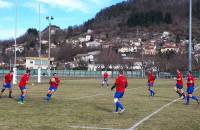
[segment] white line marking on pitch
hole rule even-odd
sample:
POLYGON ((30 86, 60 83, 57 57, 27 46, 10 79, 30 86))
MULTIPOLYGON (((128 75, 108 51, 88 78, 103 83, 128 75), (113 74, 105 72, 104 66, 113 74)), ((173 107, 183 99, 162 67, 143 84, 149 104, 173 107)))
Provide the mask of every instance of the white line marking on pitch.
POLYGON ((107 128, 95 127, 81 126, 70 126, 68 127, 81 129, 86 129, 99 130, 121 130, 123 129, 119 129, 107 128))
MULTIPOLYGON (((130 128, 127 130, 134 130, 135 129, 144 122, 151 118, 151 117, 155 115, 165 108, 176 102, 182 98, 178 98, 176 99, 175 99, 167 104, 164 105, 160 108, 155 111, 149 115, 145 117, 141 120, 135 124, 130 128)), ((196 91, 198 88, 195 89, 195 90, 196 91)))
POLYGON ((167 104, 164 105, 152 113, 141 120, 135 124, 130 128, 127 130, 133 130, 139 126, 141 124, 152 117, 153 116, 165 108, 169 106, 175 102, 176 102, 181 99, 179 98, 177 99, 176 99, 172 101, 167 104))

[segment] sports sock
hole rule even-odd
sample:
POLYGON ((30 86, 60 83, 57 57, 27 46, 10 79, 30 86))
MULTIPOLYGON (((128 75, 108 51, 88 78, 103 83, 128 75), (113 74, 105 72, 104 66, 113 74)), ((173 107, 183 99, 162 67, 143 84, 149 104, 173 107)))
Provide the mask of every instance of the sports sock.
POLYGON ((176 93, 179 94, 179 97, 183 96, 182 95, 177 89, 176 93))
POLYGON ((185 97, 185 93, 183 91, 182 95, 184 99, 185 97))
POLYGON ((52 99, 51 98, 52 94, 47 94, 47 99, 48 101, 52 99))
POLYGON ((196 96, 192 96, 192 99, 198 101, 198 98, 196 96))
POLYGON ((10 95, 12 95, 12 91, 9 91, 9 97, 13 97, 10 95))
POLYGON ((118 112, 119 107, 117 102, 116 104, 115 102, 116 106, 116 110, 114 111, 118 112))
POLYGON ((124 109, 123 105, 119 102, 116 103, 121 110, 124 109))
POLYGON ((25 95, 21 95, 20 97, 20 101, 23 102, 25 97, 25 95))
POLYGON ((2 93, 6 90, 4 89, 2 89, 1 92, 2 93))
POLYGON ((186 100, 186 104, 189 104, 189 98, 191 97, 187 96, 186 100))

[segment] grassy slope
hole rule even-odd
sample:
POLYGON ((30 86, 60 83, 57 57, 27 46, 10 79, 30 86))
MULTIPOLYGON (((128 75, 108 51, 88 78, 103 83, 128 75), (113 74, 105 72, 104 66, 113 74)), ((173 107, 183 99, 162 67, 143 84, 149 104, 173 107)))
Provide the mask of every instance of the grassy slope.
MULTIPOLYGON (((148 94, 144 87, 144 80, 129 79, 129 89, 126 93, 122 102, 125 106, 127 111, 123 115, 113 114, 112 112, 114 108, 113 101, 113 92, 106 88, 100 88, 99 80, 68 80, 63 82, 63 83, 53 97, 52 103, 45 103, 43 99, 45 97, 48 84, 30 86, 28 91, 29 91, 25 105, 18 105, 16 100, 20 92, 15 86, 13 95, 16 99, 12 99, 4 98, 0 99, 0 130, 20 130, 24 129, 35 130, 50 130, 59 129, 64 130, 73 129, 68 126, 90 126, 114 128, 128 128, 163 105, 178 97, 173 91, 174 83, 176 81, 165 80, 157 81, 156 86, 157 95, 153 99, 146 95, 148 94), (95 95, 96 93, 101 95, 86 98, 85 96, 95 95)), ((185 106, 181 100, 165 109, 142 124, 138 129, 144 130, 147 129, 158 130, 162 129, 170 130, 175 129, 179 130, 195 129, 200 129, 200 124, 198 123, 200 119, 198 116, 200 113, 199 107, 193 101, 191 106, 185 106), (194 119, 194 121, 189 123, 190 119, 194 119)))

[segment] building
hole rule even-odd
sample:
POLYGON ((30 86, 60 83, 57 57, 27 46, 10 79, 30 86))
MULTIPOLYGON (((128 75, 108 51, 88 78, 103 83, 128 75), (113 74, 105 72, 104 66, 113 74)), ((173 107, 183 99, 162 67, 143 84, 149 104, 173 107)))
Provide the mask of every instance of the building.
POLYGON ((90 41, 92 42, 87 42, 86 45, 88 48, 94 48, 102 46, 101 45, 101 43, 96 41, 90 41))
POLYGON ((50 68, 50 62, 54 61, 54 60, 52 57, 49 61, 49 59, 45 57, 40 58, 38 57, 26 57, 25 60, 26 58, 25 66, 26 64, 26 68, 33 69, 38 69, 40 67, 43 69, 48 69, 49 66, 50 68))
POLYGON ((119 48, 118 51, 118 52, 123 53, 136 53, 137 51, 137 47, 121 47, 123 48, 119 48))
POLYGON ((147 45, 143 47, 144 54, 147 55, 155 55, 156 53, 156 45, 151 45, 147 46, 147 45))
POLYGON ((165 44, 161 49, 162 54, 163 53, 169 51, 175 51, 177 54, 180 50, 181 49, 174 44, 165 44))

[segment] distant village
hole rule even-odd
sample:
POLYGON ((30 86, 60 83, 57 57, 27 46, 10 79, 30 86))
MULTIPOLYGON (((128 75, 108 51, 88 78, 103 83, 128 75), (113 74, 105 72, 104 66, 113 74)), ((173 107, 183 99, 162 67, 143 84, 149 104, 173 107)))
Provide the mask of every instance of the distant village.
MULTIPOLYGON (((63 44, 71 44, 72 48, 86 48, 89 50, 84 53, 79 53, 75 55, 71 61, 67 60, 68 59, 63 59, 63 61, 57 61, 52 53, 50 60, 48 57, 48 49, 46 49, 44 54, 40 57, 17 57, 17 62, 18 66, 35 69, 42 66, 42 69, 47 69, 49 66, 52 69, 71 69, 78 68, 83 65, 85 69, 93 71, 105 69, 118 69, 122 67, 126 67, 126 69, 138 70, 142 69, 144 65, 150 64, 155 67, 154 64, 154 57, 159 53, 174 52, 178 54, 182 54, 187 53, 188 40, 178 39, 178 42, 176 36, 170 32, 166 31, 158 33, 142 33, 137 32, 136 34, 126 34, 126 38, 120 37, 115 37, 109 38, 104 34, 96 34, 94 30, 89 29, 86 33, 79 36, 68 39, 60 40, 59 43, 50 43, 51 52, 59 46, 63 44), (120 57, 110 57, 101 53, 106 53, 110 50, 120 57), (116 60, 116 62, 109 63, 108 60, 111 60, 112 58, 116 60), (122 60, 117 60, 117 58, 122 60)), ((193 53, 194 57, 199 57, 200 43, 194 40, 193 43, 193 53)), ((17 44, 16 49, 17 53, 23 53, 25 44, 17 44)), ((10 52, 14 52, 14 45, 13 45, 5 49, 5 54, 9 54, 10 52)), ((40 44, 48 46, 50 42, 47 40, 42 40, 40 44)), ((53 35, 57 28, 51 29, 51 35, 53 35)), ((7 63, 1 63, 1 66, 5 65, 7 63)), ((63 51, 59 53, 64 53, 63 51)))

